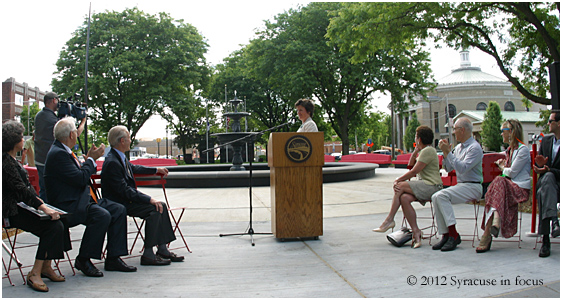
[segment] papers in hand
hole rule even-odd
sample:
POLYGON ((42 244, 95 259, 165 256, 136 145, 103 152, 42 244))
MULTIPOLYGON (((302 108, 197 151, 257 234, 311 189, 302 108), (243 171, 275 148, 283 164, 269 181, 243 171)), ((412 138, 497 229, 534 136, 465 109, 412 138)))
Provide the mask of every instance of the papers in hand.
MULTIPOLYGON (((18 202, 17 205, 22 208, 32 213, 38 217, 42 220, 50 220, 51 216, 48 215, 44 212, 40 210, 34 208, 28 205, 23 202, 18 202)), ((45 203, 43 204, 59 213, 61 218, 65 218, 68 214, 67 212, 55 207, 45 203)))

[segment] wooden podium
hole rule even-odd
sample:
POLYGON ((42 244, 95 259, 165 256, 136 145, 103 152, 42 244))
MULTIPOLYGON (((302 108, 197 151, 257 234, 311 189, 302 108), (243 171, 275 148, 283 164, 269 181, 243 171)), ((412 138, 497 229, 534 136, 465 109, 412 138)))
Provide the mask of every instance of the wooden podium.
POLYGON ((272 223, 272 232, 276 238, 317 237, 323 235, 323 191, 322 186, 323 182, 322 167, 324 163, 324 136, 323 132, 305 133, 270 133, 268 148, 268 165, 270 169, 270 179, 272 223))

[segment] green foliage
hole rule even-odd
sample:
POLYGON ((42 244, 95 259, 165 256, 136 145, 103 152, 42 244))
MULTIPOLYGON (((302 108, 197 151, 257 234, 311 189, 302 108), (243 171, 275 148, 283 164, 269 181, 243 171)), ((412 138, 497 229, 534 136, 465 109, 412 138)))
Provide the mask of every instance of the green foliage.
POLYGON ((549 110, 542 110, 541 108, 540 113, 540 121, 536 122, 535 125, 537 128, 541 128, 542 129, 541 132, 545 134, 548 134, 549 132, 549 128, 548 121, 550 117, 551 113, 551 111, 549 110))
POLYGON ((410 3, 366 2, 364 3, 346 3, 331 21, 328 34, 332 41, 344 50, 353 53, 353 60, 359 62, 369 60, 369 56, 388 48, 398 51, 403 47, 421 45, 428 38, 458 50, 474 47, 492 56, 496 61, 501 71, 523 96, 536 103, 550 104, 550 99, 546 98, 549 87, 547 66, 555 61, 560 61, 560 3, 548 2, 415 2, 410 3))
MULTIPOLYGON (((182 151, 184 158, 187 158, 187 149, 199 144, 205 145, 206 123, 206 107, 199 97, 194 96, 190 91, 184 94, 176 97, 171 97, 167 103, 167 107, 163 107, 159 109, 159 113, 164 120, 168 122, 168 128, 173 135, 176 135, 174 142, 182 151)), ((215 118, 213 113, 212 106, 209 109, 209 119, 210 125, 215 118)))
POLYGON ((501 128, 503 120, 500 107, 498 103, 494 101, 490 101, 487 109, 484 115, 484 119, 482 125, 482 134, 481 132, 483 146, 488 148, 489 151, 493 151, 497 152, 501 150, 501 147, 503 143, 503 139, 501 135, 501 128))
POLYGON ((372 150, 378 150, 382 146, 386 145, 386 138, 391 128, 387 127, 386 119, 390 117, 383 112, 378 111, 363 115, 361 121, 356 125, 352 125, 351 128, 353 128, 357 134, 358 144, 359 148, 363 144, 367 143, 368 139, 371 139, 373 143, 372 150))
POLYGON ((413 151, 414 147, 416 130, 420 125, 420 123, 417 118, 417 115, 414 113, 406 128, 405 135, 404 133, 403 139, 404 145, 406 149, 406 151, 413 151))
POLYGON ((21 123, 25 126, 24 136, 30 136, 32 131, 34 131, 35 127, 35 117, 40 110, 39 105, 37 101, 35 101, 35 102, 29 105, 24 105, 20 116, 21 123), (29 131, 28 133, 28 129, 29 127, 29 131), (29 119, 28 117, 29 114, 29 119))
POLYGON ((427 53, 419 49, 406 46, 400 51, 382 50, 368 57, 367 61, 351 63, 352 54, 342 52, 338 46, 331 43, 326 37, 327 29, 330 22, 331 13, 341 8, 343 4, 331 2, 327 3, 315 2, 305 7, 280 14, 272 21, 266 21, 266 27, 250 45, 248 51, 252 58, 248 66, 257 74, 253 78, 264 78, 268 86, 280 96, 280 100, 290 104, 303 97, 309 97, 320 103, 330 125, 341 139, 343 146, 343 154, 347 154, 350 143, 350 136, 354 135, 352 124, 359 124, 364 115, 366 105, 375 91, 389 91, 402 94, 408 92, 424 95, 427 89, 433 86, 428 81, 430 72, 427 53))
MULTIPOLYGON (((130 130, 133 141, 137 132, 152 115, 170 104, 169 102, 186 97, 205 86, 208 74, 204 56, 207 46, 195 27, 180 20, 174 20, 168 14, 150 15, 135 8, 117 12, 103 12, 92 15, 88 73, 89 117, 101 131, 107 131, 112 127, 119 124, 124 125, 130 130)), ((59 77, 53 79, 52 85, 59 94, 83 93, 86 49, 87 18, 83 25, 77 29, 62 51, 56 64, 59 77)))
MULTIPOLYGON (((276 126, 289 121, 293 114, 294 108, 294 102, 286 101, 279 91, 270 86, 267 75, 262 76, 262 70, 254 67, 261 58, 260 55, 256 55, 253 44, 235 52, 225 59, 223 64, 217 65, 215 74, 213 74, 209 88, 204 92, 204 96, 223 108, 224 112, 231 107, 225 103, 225 91, 226 93, 226 101, 233 99, 235 96, 235 91, 237 97, 246 101, 247 107, 244 109, 251 114, 250 119, 256 121, 255 131, 259 131, 276 126)), ((284 126, 276 131, 289 131, 290 127, 284 126)), ((258 142, 264 142, 265 136, 261 136, 258 142)))

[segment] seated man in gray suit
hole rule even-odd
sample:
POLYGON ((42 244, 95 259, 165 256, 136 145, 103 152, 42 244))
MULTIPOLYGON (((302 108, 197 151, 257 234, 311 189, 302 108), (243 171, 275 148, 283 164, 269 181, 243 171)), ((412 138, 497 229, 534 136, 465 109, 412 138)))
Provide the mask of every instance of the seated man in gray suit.
POLYGON ((560 227, 558 218, 557 205, 560 200, 560 179, 559 175, 560 161, 560 113, 558 111, 550 113, 549 122, 549 130, 552 135, 548 135, 543 138, 537 155, 535 159, 534 171, 540 175, 537 185, 537 198, 539 205, 539 234, 543 235, 543 244, 539 252, 539 257, 546 257, 550 256, 550 239, 549 235, 552 222, 552 237, 558 237, 560 234, 560 227))

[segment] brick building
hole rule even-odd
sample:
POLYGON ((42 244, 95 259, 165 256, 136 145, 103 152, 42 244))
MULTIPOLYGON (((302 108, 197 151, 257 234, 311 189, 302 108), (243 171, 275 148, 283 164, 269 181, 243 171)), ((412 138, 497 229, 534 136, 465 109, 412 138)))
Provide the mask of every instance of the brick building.
POLYGON ((24 106, 28 106, 32 104, 37 100, 41 109, 44 106, 43 99, 46 93, 45 91, 41 91, 38 87, 31 88, 27 83, 18 83, 13 77, 9 77, 6 81, 2 82, 2 121, 9 120, 14 120, 21 121, 20 116, 24 106))

